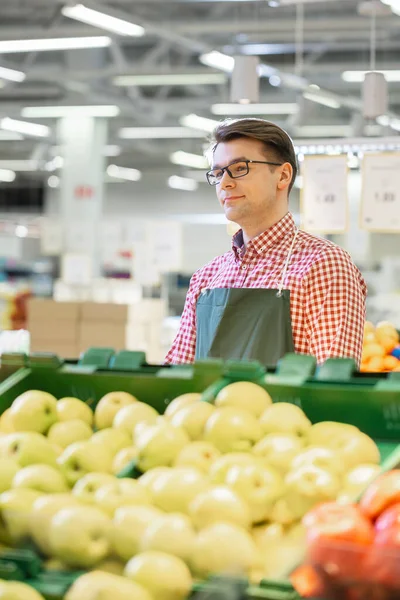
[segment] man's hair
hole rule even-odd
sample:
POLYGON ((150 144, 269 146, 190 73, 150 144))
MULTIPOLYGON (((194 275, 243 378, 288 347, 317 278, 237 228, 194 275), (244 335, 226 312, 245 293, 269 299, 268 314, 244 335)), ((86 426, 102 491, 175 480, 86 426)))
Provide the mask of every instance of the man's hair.
POLYGON ((293 186, 298 172, 296 156, 292 141, 288 134, 281 128, 275 124, 264 119, 252 118, 245 118, 241 119, 228 119, 219 123, 213 132, 211 140, 211 153, 213 154, 219 143, 223 142, 227 142, 242 138, 248 138, 262 141, 269 159, 277 162, 290 163, 293 169, 293 175, 289 187, 289 194, 293 186))

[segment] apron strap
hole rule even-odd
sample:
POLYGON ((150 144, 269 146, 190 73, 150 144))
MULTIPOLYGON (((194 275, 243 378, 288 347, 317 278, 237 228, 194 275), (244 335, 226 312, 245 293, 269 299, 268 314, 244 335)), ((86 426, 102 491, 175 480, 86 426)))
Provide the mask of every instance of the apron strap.
POLYGON ((282 290, 284 289, 287 272, 290 262, 298 232, 299 230, 296 228, 294 236, 288 253, 284 267, 281 281, 277 294, 278 298, 282 296, 282 290))

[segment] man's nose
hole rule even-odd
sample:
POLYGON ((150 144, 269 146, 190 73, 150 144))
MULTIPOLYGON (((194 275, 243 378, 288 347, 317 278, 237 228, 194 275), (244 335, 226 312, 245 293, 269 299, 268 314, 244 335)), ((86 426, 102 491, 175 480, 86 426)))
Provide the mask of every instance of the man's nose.
POLYGON ((234 187, 235 183, 235 180, 231 177, 227 171, 224 171, 220 184, 221 188, 225 189, 234 187))

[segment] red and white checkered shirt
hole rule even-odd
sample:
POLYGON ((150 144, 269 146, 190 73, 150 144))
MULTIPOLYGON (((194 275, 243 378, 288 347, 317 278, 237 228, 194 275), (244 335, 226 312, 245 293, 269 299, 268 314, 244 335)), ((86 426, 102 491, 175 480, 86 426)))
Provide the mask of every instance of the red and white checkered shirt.
MULTIPOLYGON (((299 230, 286 275, 284 289, 290 289, 291 318, 295 350, 299 353, 314 355, 320 364, 330 357, 351 357, 360 362, 365 318, 366 285, 360 272, 346 252, 338 246, 326 240, 311 235, 299 230)), ((231 251, 217 257, 192 275, 177 335, 165 359, 166 364, 191 363, 195 360, 196 335, 196 302, 203 288, 269 288, 278 289, 281 283, 284 267, 296 229, 292 215, 288 212, 279 222, 253 239, 244 248, 241 230, 234 236, 231 251)))

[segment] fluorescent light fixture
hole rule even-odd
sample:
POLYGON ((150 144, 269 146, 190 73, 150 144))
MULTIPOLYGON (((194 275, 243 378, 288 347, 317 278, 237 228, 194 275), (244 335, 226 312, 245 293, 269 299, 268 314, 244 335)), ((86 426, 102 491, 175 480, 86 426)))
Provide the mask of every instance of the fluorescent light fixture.
POLYGON ((120 146, 116 145, 106 145, 103 150, 103 155, 106 157, 115 157, 120 155, 121 154, 121 150, 120 146))
POLYGON ((177 164, 194 168, 207 169, 209 166, 207 159, 203 156, 183 151, 176 151, 170 155, 170 159, 173 164, 177 164))
POLYGON ((0 41, 0 54, 33 52, 81 49, 96 48, 107 47, 111 45, 111 38, 104 36, 91 36, 93 37, 48 38, 0 41))
POLYGON ((309 100, 334 109, 339 109, 341 106, 340 102, 336 98, 314 92, 304 92, 303 97, 309 100))
POLYGON ((296 134, 306 138, 319 137, 329 137, 331 136, 336 137, 341 136, 345 137, 350 136, 352 131, 351 126, 347 125, 330 125, 332 124, 327 125, 321 124, 323 125, 308 125, 300 126, 296 127, 296 134))
POLYGON ((24 139, 24 137, 20 134, 15 132, 0 130, 0 142, 3 141, 20 141, 24 139))
POLYGON ((119 115, 120 111, 119 107, 115 105, 94 105, 92 106, 30 106, 26 107, 21 110, 21 116, 28 118, 59 118, 71 116, 75 116, 79 117, 83 116, 104 117, 114 117, 119 115))
POLYGON ((244 105, 231 103, 227 104, 221 103, 212 105, 211 112, 216 115, 263 115, 267 114, 272 115, 288 115, 297 113, 298 109, 298 105, 295 103, 276 103, 254 104, 244 105))
POLYGON ((62 168, 64 165, 64 158, 61 156, 55 156, 54 158, 46 163, 44 169, 49 172, 52 172, 62 168))
POLYGON ((87 7, 82 4, 77 4, 73 6, 64 6, 61 11, 64 16, 111 32, 119 35, 126 36, 140 37, 144 35, 145 31, 143 27, 123 19, 117 18, 108 14, 87 7))
POLYGON ((7 117, 0 120, 0 127, 2 129, 36 137, 48 137, 50 134, 50 128, 44 125, 38 124, 17 120, 7 117))
POLYGON ((36 171, 38 167, 37 161, 33 160, 0 160, 0 169, 10 170, 15 171, 36 171))
POLYGON ((192 113, 192 114, 187 115, 180 118, 180 122, 183 126, 207 132, 212 132, 218 124, 218 121, 211 119, 203 117, 197 115, 192 113))
POLYGON ((17 225, 15 229, 15 235, 20 238, 23 238, 27 237, 28 233, 28 228, 24 225, 17 225))
POLYGON ((234 68, 234 62, 235 62, 233 57, 225 54, 218 51, 211 51, 211 52, 200 55, 199 59, 201 63, 207 66, 221 70, 225 72, 232 72, 234 68))
POLYGON ((171 188, 186 191, 195 191, 198 187, 198 183, 194 180, 189 178, 177 176, 172 176, 168 178, 168 186, 171 188))
POLYGON ((48 178, 47 183, 50 188, 58 188, 60 184, 60 179, 59 177, 55 175, 52 175, 48 178))
POLYGON ((387 116, 388 115, 381 115, 383 116, 379 116, 376 120, 378 124, 385 127, 389 126, 391 128, 396 131, 400 131, 400 119, 387 116))
POLYGON ((204 132, 189 129, 185 127, 126 127, 119 130, 119 137, 123 139, 159 139, 182 138, 204 138, 204 132))
POLYGON ((140 180, 142 175, 140 171, 136 169, 121 167, 113 164, 108 166, 107 171, 107 175, 112 178, 131 181, 135 182, 140 180))
POLYGON ((12 182, 15 180, 16 176, 16 172, 10 169, 0 169, 0 181, 3 182, 12 182))
POLYGON ((20 82, 24 81, 26 77, 25 73, 24 73, 20 71, 8 68, 2 67, 0 65, 0 79, 3 79, 14 82, 20 82))
POLYGON ((174 85, 180 85, 184 86, 189 85, 208 85, 225 83, 227 77, 222 73, 161 73, 159 74, 127 75, 116 76, 113 80, 114 85, 123 87, 136 86, 151 86, 174 85))
MULTIPOLYGON (((371 71, 344 71, 342 74, 342 79, 347 82, 354 83, 360 83, 364 81, 366 74, 371 71)), ((374 71, 383 74, 387 82, 400 82, 400 70, 377 70, 374 71)))

